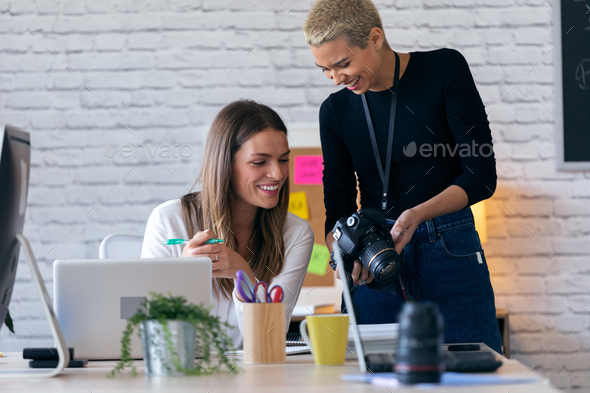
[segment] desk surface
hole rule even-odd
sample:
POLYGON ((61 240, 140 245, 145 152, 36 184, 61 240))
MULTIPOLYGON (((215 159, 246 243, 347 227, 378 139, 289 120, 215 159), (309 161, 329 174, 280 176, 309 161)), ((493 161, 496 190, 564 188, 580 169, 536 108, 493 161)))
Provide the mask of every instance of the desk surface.
MULTIPOLYGON (((342 381, 339 375, 359 373, 358 362, 349 360, 342 366, 316 366, 311 355, 287 356, 287 362, 282 364, 262 365, 242 364, 240 358, 239 364, 243 371, 238 374, 222 374, 194 377, 144 377, 143 361, 136 361, 138 377, 130 377, 127 372, 111 380, 105 376, 114 367, 115 361, 90 361, 87 367, 67 370, 55 378, 2 379, 1 390, 5 392, 76 392, 96 393, 103 392, 142 392, 149 391, 218 393, 225 392, 250 392, 254 393, 273 392, 319 392, 323 393, 341 390, 362 392, 366 391, 387 392, 383 387, 360 383, 342 381)), ((469 387, 465 391, 487 393, 505 393, 510 389, 511 393, 557 393, 558 390, 550 386, 548 381, 516 360, 504 359, 504 364, 496 372, 503 375, 523 376, 528 372, 528 376, 538 376, 540 381, 535 384, 520 384, 511 389, 513 385, 504 385, 469 387)), ((5 353, 0 362, 0 369, 27 367, 27 361, 23 360, 21 353, 5 353)), ((457 387, 436 388, 439 393, 457 392, 457 387)), ((411 388, 391 388, 397 391, 416 391, 411 388)))

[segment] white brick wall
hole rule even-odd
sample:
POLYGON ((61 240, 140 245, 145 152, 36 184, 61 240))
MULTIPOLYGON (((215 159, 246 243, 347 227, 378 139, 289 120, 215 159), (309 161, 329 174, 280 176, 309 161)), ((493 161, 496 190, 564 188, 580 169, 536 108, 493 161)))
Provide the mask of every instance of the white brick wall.
MULTIPOLYGON (((142 233, 150 210, 164 200, 179 197, 192 183, 199 167, 204 132, 215 114, 225 104, 237 98, 252 98, 273 106, 289 123, 316 122, 319 104, 335 87, 317 70, 300 30, 313 1, 238 0, 152 1, 5 1, 0 10, 0 121, 32 131, 33 163, 25 233, 31 241, 50 291, 52 287, 51 263, 56 258, 97 258, 99 241, 111 232, 142 233), (191 144, 194 154, 188 158, 106 158, 102 150, 111 142, 118 144, 191 144)), ((499 179, 497 193, 488 204, 488 242, 485 246, 498 306, 511 311, 511 355, 550 377, 554 385, 565 389, 590 391, 590 225, 590 173, 555 171, 553 80, 552 33, 550 0, 382 0, 375 2, 382 14, 388 39, 397 51, 411 51, 450 47, 462 51, 469 63, 489 113, 497 153, 499 179)), ((1 329, 0 351, 20 350, 24 346, 50 346, 51 340, 22 257, 12 303, 15 315, 16 337, 1 329)))

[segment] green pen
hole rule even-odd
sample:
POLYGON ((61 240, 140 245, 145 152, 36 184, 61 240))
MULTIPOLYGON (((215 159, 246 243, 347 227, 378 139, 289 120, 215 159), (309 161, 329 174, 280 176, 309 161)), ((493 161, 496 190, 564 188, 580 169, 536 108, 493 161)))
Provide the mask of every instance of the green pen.
MULTIPOLYGON (((167 241, 163 241, 164 246, 165 245, 180 245, 185 244, 189 242, 189 240, 181 239, 168 239, 167 241)), ((210 239, 206 241, 202 244, 213 244, 222 243, 225 241, 221 239, 210 239)))

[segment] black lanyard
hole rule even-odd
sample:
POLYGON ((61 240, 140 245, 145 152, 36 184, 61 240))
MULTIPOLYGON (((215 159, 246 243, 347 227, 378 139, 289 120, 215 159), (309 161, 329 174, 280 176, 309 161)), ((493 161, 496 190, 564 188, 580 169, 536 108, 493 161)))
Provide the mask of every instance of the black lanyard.
POLYGON ((365 94, 362 94, 362 99, 367 123, 371 139, 374 154, 377 166, 383 185, 383 191, 381 203, 384 214, 386 214, 387 204, 388 185, 389 181, 391 164, 391 159, 395 119, 396 115, 397 97, 399 78, 400 60, 398 54, 394 52, 396 60, 392 95, 390 116, 389 125, 389 133, 387 147, 387 153, 385 165, 385 172, 381 161, 379 151, 371 118, 365 94))

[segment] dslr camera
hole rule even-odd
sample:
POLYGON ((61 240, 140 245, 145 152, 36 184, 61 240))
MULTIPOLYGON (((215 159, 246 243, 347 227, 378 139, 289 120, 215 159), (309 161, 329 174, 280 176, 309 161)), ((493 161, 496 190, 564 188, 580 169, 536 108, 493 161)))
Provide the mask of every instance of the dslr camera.
MULTIPOLYGON (((403 271, 403 259, 395 250, 393 239, 387 227, 385 217, 375 209, 369 208, 363 208, 346 218, 339 218, 332 231, 334 239, 338 242, 349 288, 353 287, 351 275, 355 260, 358 259, 374 277, 373 281, 366 286, 376 291, 396 293, 393 285, 403 271)), ((330 264, 335 271, 336 268, 332 251, 330 264)))

